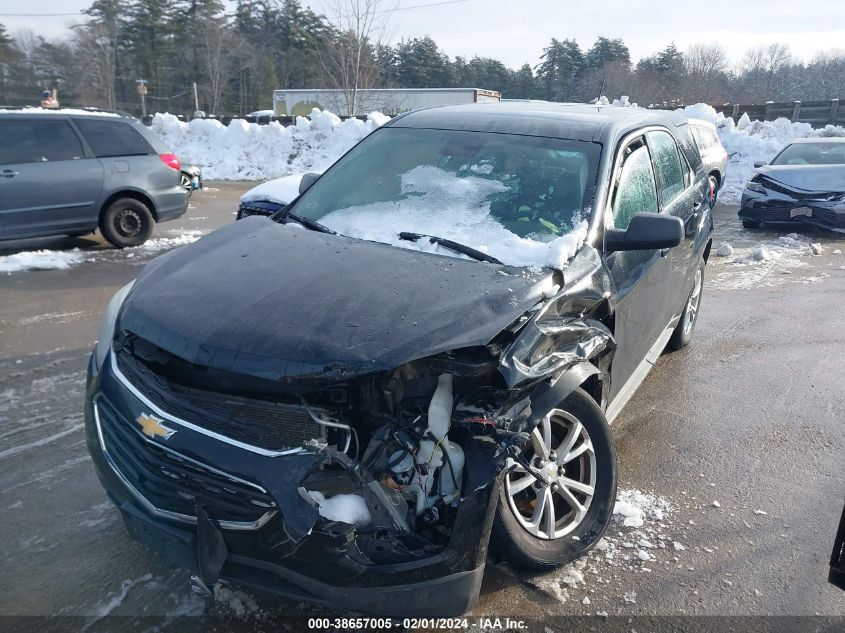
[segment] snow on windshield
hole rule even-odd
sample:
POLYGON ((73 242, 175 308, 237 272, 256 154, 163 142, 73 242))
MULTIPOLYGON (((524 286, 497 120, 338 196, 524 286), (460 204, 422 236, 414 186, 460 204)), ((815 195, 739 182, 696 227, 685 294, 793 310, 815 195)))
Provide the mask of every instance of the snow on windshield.
MULTIPOLYGON (((401 199, 397 201, 378 202, 334 211, 319 219, 321 223, 344 235, 391 244, 399 247, 460 256, 423 238, 415 242, 399 239, 399 232, 412 232, 442 237, 482 251, 506 264, 516 266, 563 268, 584 241, 587 231, 587 221, 575 219, 573 231, 557 237, 539 234, 520 237, 491 217, 490 203, 493 196, 509 191, 510 187, 501 181, 475 176, 460 176, 434 166, 417 166, 401 176, 401 199)), ((485 173, 484 165, 469 170, 475 173, 485 173)))

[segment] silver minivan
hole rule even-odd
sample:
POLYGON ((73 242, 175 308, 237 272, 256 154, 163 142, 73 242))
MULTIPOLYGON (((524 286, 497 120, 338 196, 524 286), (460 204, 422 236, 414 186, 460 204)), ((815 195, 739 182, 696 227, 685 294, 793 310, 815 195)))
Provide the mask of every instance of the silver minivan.
POLYGON ((51 235, 83 235, 99 229, 105 239, 118 248, 140 245, 150 237, 155 223, 180 217, 187 209, 188 193, 180 184, 180 162, 154 133, 133 117, 121 113, 91 110, 25 108, 21 109, 0 109, 0 241, 51 235))

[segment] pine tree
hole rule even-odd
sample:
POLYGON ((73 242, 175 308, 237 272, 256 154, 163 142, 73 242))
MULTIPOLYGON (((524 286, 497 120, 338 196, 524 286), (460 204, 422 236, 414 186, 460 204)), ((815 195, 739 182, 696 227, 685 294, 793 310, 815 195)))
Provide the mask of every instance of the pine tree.
POLYGON ((578 44, 574 40, 566 39, 562 41, 553 38, 550 44, 543 51, 541 58, 542 62, 536 69, 538 82, 545 99, 552 101, 570 101, 575 99, 578 93, 577 77, 584 67, 584 56, 578 44))

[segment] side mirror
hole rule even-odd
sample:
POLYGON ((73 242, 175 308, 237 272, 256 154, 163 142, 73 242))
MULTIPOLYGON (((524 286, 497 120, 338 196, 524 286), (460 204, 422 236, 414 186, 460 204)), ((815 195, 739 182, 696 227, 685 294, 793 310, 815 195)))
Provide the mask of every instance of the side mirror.
POLYGON ((627 229, 606 229, 605 234, 605 252, 641 250, 654 250, 674 247, 680 244, 684 235, 684 225, 680 218, 664 214, 643 212, 635 214, 632 218, 627 229))
POLYGON ((754 168, 760 168, 768 164, 766 161, 755 161, 753 164, 754 168))
POLYGON ((299 190, 298 188, 299 195, 303 193, 320 177, 321 173, 315 173, 311 172, 303 175, 299 184, 299 190))

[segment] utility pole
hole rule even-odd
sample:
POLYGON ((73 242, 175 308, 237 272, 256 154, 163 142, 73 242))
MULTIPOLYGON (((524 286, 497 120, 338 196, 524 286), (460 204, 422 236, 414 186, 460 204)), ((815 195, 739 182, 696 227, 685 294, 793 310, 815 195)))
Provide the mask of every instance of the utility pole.
POLYGON ((138 86, 138 92, 140 96, 141 102, 142 116, 142 120, 146 118, 147 113, 146 108, 146 100, 145 100, 147 92, 147 80, 143 79, 139 79, 135 81, 138 86))

